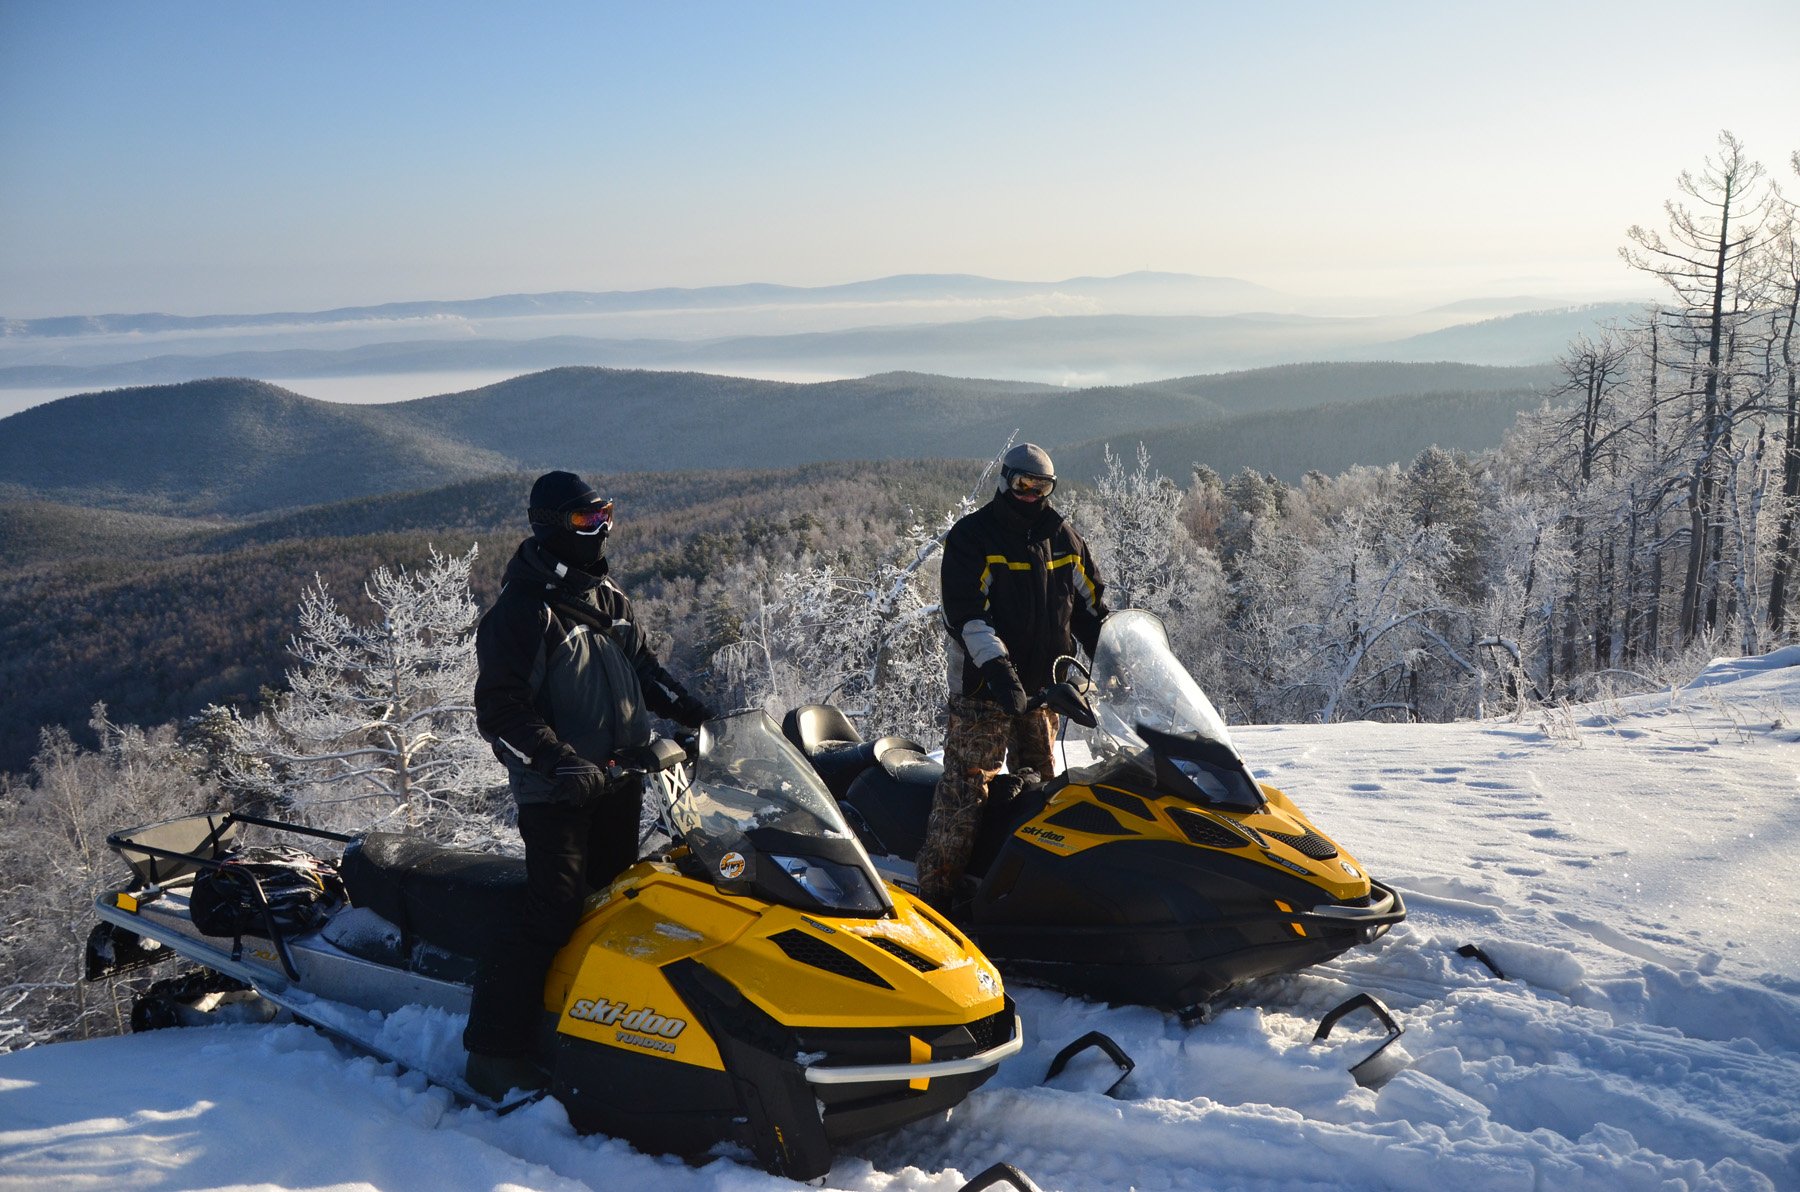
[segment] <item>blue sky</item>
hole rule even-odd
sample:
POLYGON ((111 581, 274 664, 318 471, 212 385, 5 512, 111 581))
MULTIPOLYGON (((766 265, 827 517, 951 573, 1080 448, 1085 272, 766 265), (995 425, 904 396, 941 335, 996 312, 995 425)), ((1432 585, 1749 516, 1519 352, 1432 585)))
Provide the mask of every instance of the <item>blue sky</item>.
POLYGON ((1302 293, 1613 293, 1634 285, 1614 255, 1630 223, 1657 223, 1678 171, 1698 167, 1728 127, 1779 175, 1800 138, 1800 4, 1737 0, 1702 7, 1649 0, 1566 3, 769 3, 178 3, 0 0, 0 316, 156 310, 180 313, 290 309, 526 291, 775 282, 810 286, 911 271, 1042 279, 1154 269, 1234 276, 1302 293))

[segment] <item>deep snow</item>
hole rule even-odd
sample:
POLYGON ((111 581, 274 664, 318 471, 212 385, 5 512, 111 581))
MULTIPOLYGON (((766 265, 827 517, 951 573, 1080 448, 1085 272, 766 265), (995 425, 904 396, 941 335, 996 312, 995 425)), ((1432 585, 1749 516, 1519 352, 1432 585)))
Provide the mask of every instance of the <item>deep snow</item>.
MULTIPOLYGON (((996 1160, 1017 1164, 1044 1189, 1471 1190, 1800 1189, 1800 890, 1791 861, 1800 843, 1800 646, 1759 658, 1718 662, 1688 688, 1507 721, 1444 725, 1273 726, 1237 729, 1238 744, 1260 775, 1286 789, 1321 826, 1405 895, 1412 917, 1384 939, 1330 965, 1247 988, 1201 1026, 1139 1008, 1107 1008, 1016 985, 1028 1046, 948 1118, 915 1125, 841 1156, 823 1185, 858 1192, 951 1192, 996 1160), (1346 1019, 1323 1045, 1310 1041, 1320 1013, 1361 990, 1382 998, 1407 1031, 1393 1049, 1411 1064, 1378 1090, 1359 1087, 1345 1069, 1380 1040, 1364 1014, 1346 1019), (1059 1048, 1090 1029, 1104 1029, 1137 1063, 1111 1098, 1112 1064, 1088 1052, 1047 1087, 1041 1078, 1059 1048), (1456 951, 1478 944, 1507 978, 1456 951)), ((236 1188, 426 1192, 471 1188, 759 1190, 797 1186, 722 1156, 698 1169, 572 1132, 554 1101, 503 1118, 457 1106, 415 1075, 343 1052, 301 1025, 235 1025, 57 1045, 0 1056, 0 1190, 236 1188)), ((389 1023, 393 1043, 426 1060, 455 1063, 459 1020, 418 1012, 389 1023)))

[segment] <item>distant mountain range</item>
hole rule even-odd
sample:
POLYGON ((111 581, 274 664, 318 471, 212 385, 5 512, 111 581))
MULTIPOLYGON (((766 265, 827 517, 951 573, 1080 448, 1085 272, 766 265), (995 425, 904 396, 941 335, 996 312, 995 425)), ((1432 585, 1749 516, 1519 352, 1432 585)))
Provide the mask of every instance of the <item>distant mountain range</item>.
POLYGON ((1212 316, 1060 315, 696 340, 624 339, 560 336, 520 340, 489 338, 384 342, 337 349, 299 348, 148 357, 129 361, 80 365, 49 363, 0 367, 0 386, 91 387, 174 382, 217 376, 294 378, 487 370, 533 371, 570 365, 733 372, 800 371, 854 376, 896 370, 1033 380, 1049 384, 1124 382, 1319 360, 1454 361, 1501 366, 1552 361, 1574 338, 1610 322, 1626 322, 1642 309, 1632 304, 1609 304, 1512 315, 1414 334, 1419 316, 1345 320, 1273 314, 1212 316))
POLYGON ((349 405, 317 401, 261 381, 221 379, 72 396, 0 420, 0 498, 106 505, 145 513, 241 517, 353 498, 428 488, 483 475, 561 466, 603 473, 786 467, 832 460, 979 459, 992 455, 1014 432, 1068 455, 1064 473, 1078 481, 1094 474, 1105 443, 1125 452, 1146 439, 1161 469, 1179 476, 1193 462, 1274 470, 1292 480, 1311 467, 1332 473, 1352 464, 1403 461, 1430 443, 1475 449, 1493 445, 1515 411, 1540 403, 1556 382, 1554 369, 1365 363, 1295 366, 1086 390, 898 372, 818 385, 746 380, 706 374, 582 368, 554 369, 462 393, 382 405, 349 405), (1229 460, 1216 450, 1234 443, 1229 460))
POLYGON ((1537 296, 1488 297, 1417 309, 1307 299, 1232 278, 1144 272, 1025 283, 963 275, 907 275, 817 288, 759 284, 685 289, 530 294, 258 314, 109 314, 0 320, 0 388, 69 392, 237 375, 269 380, 456 373, 523 373, 568 366, 680 370, 773 377, 853 377, 898 371, 1029 381, 1067 386, 1118 384, 1319 360, 1456 361, 1506 366, 1554 360, 1575 336, 1639 315, 1638 304, 1571 305, 1537 296))
POLYGON ((846 305, 883 306, 929 302, 1003 301, 1053 293, 1106 304, 1144 307, 1174 313, 1292 310, 1301 300, 1241 279, 1143 271, 1114 277, 1081 277, 1049 282, 1015 281, 960 274, 912 274, 834 285, 803 287, 762 283, 692 288, 660 288, 626 291, 517 294, 465 300, 400 302, 308 312, 243 313, 184 316, 155 313, 82 315, 29 319, 0 319, 0 337, 16 338, 210 331, 237 328, 300 327, 352 323, 447 319, 475 321, 766 306, 846 305))

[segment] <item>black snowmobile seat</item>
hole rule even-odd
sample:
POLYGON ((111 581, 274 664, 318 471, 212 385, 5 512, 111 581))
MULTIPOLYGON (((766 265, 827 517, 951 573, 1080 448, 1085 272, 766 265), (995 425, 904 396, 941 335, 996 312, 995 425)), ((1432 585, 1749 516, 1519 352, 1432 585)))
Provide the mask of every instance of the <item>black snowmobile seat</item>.
POLYGON ((817 750, 862 743, 863 738, 840 709, 828 704, 808 704, 790 710, 784 718, 782 727, 785 736, 808 756, 817 750))
POLYGON ((783 734, 803 753, 834 796, 841 799, 858 776, 873 766, 882 765, 883 756, 891 754, 898 758, 901 752, 910 751, 923 758, 924 747, 915 741, 895 735, 867 742, 840 709, 828 704, 809 704, 790 710, 783 719, 783 734))
POLYGON ((872 761, 872 749, 838 708, 830 705, 812 704, 790 710, 783 719, 783 733, 806 757, 834 797, 841 797, 855 778, 872 761))
POLYGON ((525 862, 518 858, 444 847, 403 833, 369 832, 346 847, 339 868, 352 905, 368 909, 397 926, 409 942, 422 940, 438 948, 464 956, 481 957, 501 931, 522 920, 526 879, 525 862))
POLYGON ((917 743, 900 737, 884 737, 868 745, 873 761, 849 786, 844 801, 854 808, 876 850, 907 859, 914 857, 921 846, 935 791, 943 772, 941 763, 930 760, 917 743))

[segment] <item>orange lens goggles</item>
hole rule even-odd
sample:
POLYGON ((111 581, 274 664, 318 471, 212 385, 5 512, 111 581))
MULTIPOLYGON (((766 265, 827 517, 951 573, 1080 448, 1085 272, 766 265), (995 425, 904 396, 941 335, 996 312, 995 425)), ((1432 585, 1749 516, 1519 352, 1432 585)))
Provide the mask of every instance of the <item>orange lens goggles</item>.
POLYGON ((598 505, 571 511, 561 515, 567 528, 579 533, 589 533, 611 526, 613 519, 613 503, 609 500, 598 505))
POLYGON ((1033 496, 1042 497, 1047 496, 1053 491, 1056 482, 1053 478, 1020 473, 1013 476, 1010 482, 1011 491, 1020 496, 1033 496))

